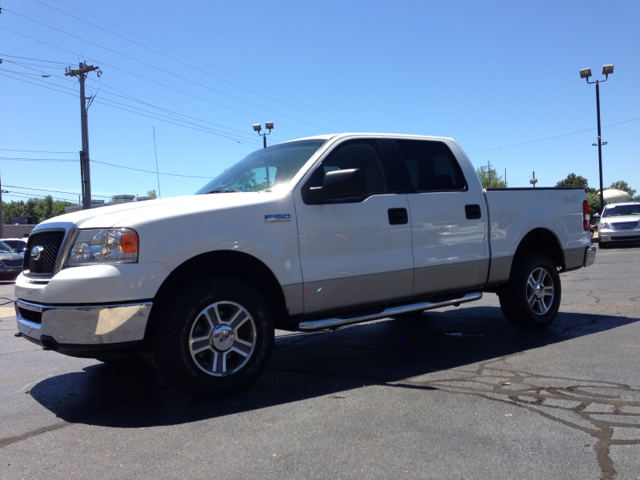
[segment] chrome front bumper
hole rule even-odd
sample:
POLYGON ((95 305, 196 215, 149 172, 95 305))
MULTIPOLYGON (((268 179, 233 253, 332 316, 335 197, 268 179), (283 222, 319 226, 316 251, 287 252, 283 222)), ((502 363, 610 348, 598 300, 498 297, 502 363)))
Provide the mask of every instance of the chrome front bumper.
POLYGON ((45 345, 45 340, 54 344, 96 347, 114 344, 119 344, 143 341, 147 322, 153 302, 128 303, 90 306, 50 306, 38 304, 17 299, 14 303, 16 311, 18 329, 25 336, 39 344, 45 345))
POLYGON ((636 242, 640 241, 640 230, 637 229, 633 230, 605 230, 600 230, 598 233, 600 243, 619 242, 636 242))
POLYGON ((584 267, 588 267, 592 265, 595 261, 596 255, 596 247, 592 245, 586 249, 584 260, 584 267))

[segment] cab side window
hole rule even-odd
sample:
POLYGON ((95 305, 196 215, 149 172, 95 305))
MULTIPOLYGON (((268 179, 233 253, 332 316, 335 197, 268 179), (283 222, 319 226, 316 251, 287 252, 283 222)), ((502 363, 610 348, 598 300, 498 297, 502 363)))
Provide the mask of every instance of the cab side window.
POLYGON ((455 158, 447 146, 440 142, 403 140, 396 141, 401 152, 414 189, 418 192, 435 191, 462 191, 468 189, 461 170, 455 158))
POLYGON ((325 174, 331 171, 347 169, 359 169, 363 171, 365 197, 375 194, 391 192, 390 183, 383 164, 382 155, 375 140, 357 140, 342 144, 332 151, 322 164, 312 175, 306 186, 311 187, 317 187, 322 186, 325 174))

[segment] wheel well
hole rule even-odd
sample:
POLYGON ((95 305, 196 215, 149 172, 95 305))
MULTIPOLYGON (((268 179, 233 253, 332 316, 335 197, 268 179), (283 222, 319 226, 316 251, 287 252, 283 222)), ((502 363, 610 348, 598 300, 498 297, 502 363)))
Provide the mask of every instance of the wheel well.
POLYGON ((288 312, 283 291, 276 277, 266 265, 254 257, 246 253, 231 251, 217 251, 199 255, 188 260, 175 269, 164 282, 156 294, 145 334, 145 349, 150 350, 155 324, 159 323, 155 319, 164 309, 164 304, 170 300, 172 292, 186 283, 213 276, 226 276, 236 278, 249 284, 259 292, 268 304, 276 324, 286 320, 288 312))
POLYGON ((516 251, 515 258, 525 252, 539 252, 550 256, 561 270, 565 268, 564 254, 559 241, 555 235, 549 230, 542 228, 538 228, 527 233, 520 243, 516 251))

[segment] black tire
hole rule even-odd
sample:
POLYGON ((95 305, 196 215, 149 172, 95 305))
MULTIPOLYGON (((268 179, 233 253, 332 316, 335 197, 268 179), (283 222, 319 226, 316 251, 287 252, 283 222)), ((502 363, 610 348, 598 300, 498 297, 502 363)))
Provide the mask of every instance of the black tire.
POLYGON ((544 254, 535 252, 526 252, 520 255, 516 256, 509 281, 503 288, 499 294, 500 303, 503 314, 510 323, 518 328, 525 329, 543 329, 552 323, 556 316, 561 302, 561 283, 556 264, 550 257, 544 254))
POLYGON ((237 279, 226 277, 215 277, 187 285, 177 292, 168 302, 164 302, 165 310, 160 314, 159 323, 154 340, 154 355, 159 371, 174 388, 196 397, 216 397, 229 395, 247 388, 257 380, 267 365, 274 344, 274 333, 273 320, 266 301, 253 287, 237 279))
POLYGON ((599 248, 601 249, 605 249, 609 247, 608 243, 604 242, 599 242, 599 248))

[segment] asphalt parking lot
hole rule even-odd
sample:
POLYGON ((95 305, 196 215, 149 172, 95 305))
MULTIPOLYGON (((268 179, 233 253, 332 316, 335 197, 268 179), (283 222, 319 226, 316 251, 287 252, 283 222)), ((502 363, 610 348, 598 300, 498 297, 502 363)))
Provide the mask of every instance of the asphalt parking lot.
MULTIPOLYGON (((9 304, 0 306, 0 399, 0 479, 37 478, 218 478, 222 479, 349 478, 632 479, 640 479, 640 247, 618 247, 598 251, 596 265, 563 275, 563 302, 556 322, 543 332, 523 332, 513 329, 502 317, 496 296, 488 293, 480 302, 392 321, 387 319, 328 332, 297 334, 280 332, 269 368, 257 384, 243 395, 216 401, 194 401, 166 387, 149 360, 132 368, 118 369, 90 360, 72 358, 46 351, 14 335, 16 328, 9 304)), ((9 281, 0 285, 0 296, 10 301, 14 290, 9 281)))

